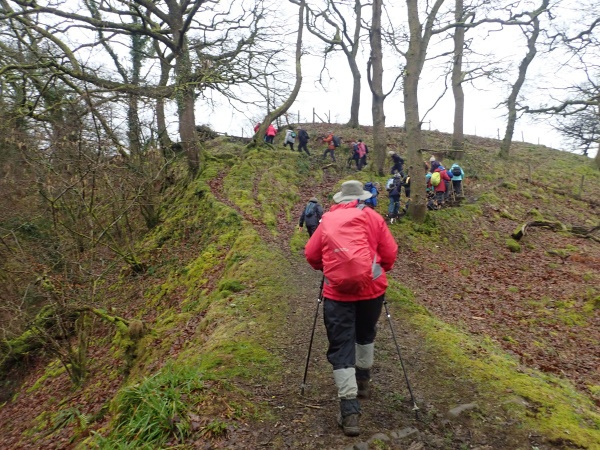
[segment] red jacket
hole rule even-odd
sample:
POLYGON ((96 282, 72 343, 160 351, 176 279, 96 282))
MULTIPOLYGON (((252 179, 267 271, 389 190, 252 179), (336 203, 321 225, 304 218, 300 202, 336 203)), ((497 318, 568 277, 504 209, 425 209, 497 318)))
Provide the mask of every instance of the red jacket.
MULTIPOLYGON (((446 186, 444 181, 451 181, 450 177, 447 175, 446 171, 439 168, 433 171, 436 172, 440 172, 440 179, 441 179, 440 183, 436 186, 434 186, 434 191, 437 192, 445 192, 446 190, 446 186)), ((429 178, 428 187, 431 188, 431 178, 429 178)))
POLYGON ((277 132, 273 125, 271 123, 267 129, 266 134, 268 136, 275 136, 277 132))
POLYGON ((254 128, 255 133, 258 132, 259 126, 260 128, 261 123, 258 123, 254 128))
POLYGON ((335 146, 333 142, 333 133, 330 133, 327 138, 323 139, 324 142, 329 143, 328 149, 335 149, 335 146))
MULTIPOLYGON (((377 257, 376 262, 381 266, 384 272, 375 280, 356 293, 350 294, 338 292, 331 286, 325 283, 323 293, 324 297, 334 300, 345 301, 353 301, 371 299, 378 297, 385 293, 388 284, 385 272, 392 270, 397 254, 397 245, 382 216, 370 208, 363 208, 362 213, 366 215, 368 223, 368 240, 371 259, 376 253, 377 257)), ((306 259, 313 268, 319 270, 323 269, 323 256, 325 252, 332 252, 338 249, 330 249, 328 243, 323 240, 323 229, 333 227, 337 224, 326 222, 337 219, 329 213, 337 210, 347 208, 356 208, 358 200, 348 203, 344 203, 332 206, 329 212, 323 215, 321 224, 309 240, 305 248, 306 259)))

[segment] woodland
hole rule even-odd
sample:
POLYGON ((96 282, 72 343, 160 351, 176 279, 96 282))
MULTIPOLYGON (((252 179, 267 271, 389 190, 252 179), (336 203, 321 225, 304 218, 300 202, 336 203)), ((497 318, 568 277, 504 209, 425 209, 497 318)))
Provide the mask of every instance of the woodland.
MULTIPOLYGON (((335 424, 335 392, 325 353, 327 336, 318 322, 306 394, 299 395, 320 276, 302 258, 308 235, 298 230, 297 220, 309 197, 317 196, 327 210, 342 182, 353 179, 386 183, 392 150, 403 156, 414 183, 407 216, 389 226, 400 248, 387 295, 405 366, 405 374, 383 316, 374 372, 374 398, 363 407, 364 448, 600 448, 600 232, 598 192, 600 188, 600 94, 598 82, 600 7, 596 2, 407 0, 399 6, 382 2, 289 0, 285 5, 266 1, 60 1, 0 0, 0 448, 350 448, 359 441, 344 437, 335 424), (305 82, 302 62, 308 52, 319 55, 325 70, 333 54, 343 55, 353 81, 347 123, 298 123, 291 112, 305 82), (484 82, 504 82, 506 99, 498 108, 507 119, 502 140, 480 138, 464 132, 465 87, 484 82), (447 166, 458 161, 466 172, 465 197, 440 211, 427 211, 424 161, 433 155, 447 166), (421 129, 433 105, 420 105, 421 79, 429 71, 438 71, 454 101, 453 134, 421 129), (261 124, 253 138, 217 134, 196 115, 199 104, 218 106, 217 97, 236 110, 261 111, 251 118, 261 124), (569 152, 514 140, 515 125, 525 114, 551 124, 567 139, 569 152), (286 149, 279 132, 273 145, 263 143, 268 124, 308 130, 311 156, 286 149), (482 52, 477 39, 489 34, 521 37, 512 66, 499 55, 482 52), (358 173, 344 165, 352 142, 363 138, 370 149, 368 168, 358 173), (342 138, 337 164, 322 161, 323 139, 331 129, 342 138), (364 79, 371 95, 372 126, 358 123, 364 79), (529 65, 541 58, 552 62, 544 79, 528 80, 529 65), (385 109, 393 106, 404 111, 403 127, 387 127, 385 109), (395 91, 403 92, 401 106, 384 102, 395 91), (411 380, 416 396, 409 395, 404 374, 411 380)), ((378 211, 385 216, 387 199, 383 190, 378 211)))

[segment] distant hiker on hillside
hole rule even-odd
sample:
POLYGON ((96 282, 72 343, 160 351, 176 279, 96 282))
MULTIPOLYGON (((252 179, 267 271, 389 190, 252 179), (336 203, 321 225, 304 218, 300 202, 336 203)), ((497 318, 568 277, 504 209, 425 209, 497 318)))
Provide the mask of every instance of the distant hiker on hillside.
POLYGON ((306 154, 310 156, 310 152, 307 148, 307 144, 309 140, 309 136, 307 132, 303 129, 298 129, 298 138, 299 142, 298 151, 301 153, 303 149, 306 153, 306 154))
POLYGON ((359 168, 359 162, 360 158, 358 150, 358 143, 354 142, 351 146, 351 153, 349 159, 348 157, 347 166, 349 168, 351 168, 352 162, 353 160, 356 164, 356 169, 358 172, 359 168))
POLYGON ((381 312, 387 285, 386 272, 391 270, 396 259, 397 245, 381 215, 369 208, 360 208, 359 200, 368 200, 372 194, 362 189, 362 182, 351 180, 342 184, 341 191, 332 196, 336 204, 323 217, 320 225, 306 245, 305 252, 307 260, 314 269, 323 271, 325 282, 323 286, 323 313, 329 344, 327 359, 333 367, 333 374, 340 401, 340 411, 338 415, 338 422, 346 436, 359 436, 360 404, 358 398, 368 398, 370 393, 369 385, 374 356, 374 344, 377 323, 381 312), (349 261, 347 255, 354 255, 349 261))
POLYGON ((359 171, 366 166, 367 162, 367 158, 368 148, 360 138, 358 141, 357 147, 357 151, 359 160, 357 162, 357 168, 359 171))
POLYGON ((429 180, 429 184, 430 188, 432 187, 435 193, 437 202, 439 207, 443 206, 445 198, 446 186, 445 181, 450 181, 450 179, 444 170, 438 166, 434 171, 433 171, 429 180))
POLYGON ((323 210, 316 197, 312 197, 309 201, 302 214, 299 221, 299 230, 302 231, 303 226, 306 225, 307 230, 309 237, 313 235, 319 224, 323 215, 323 210))
POLYGON ((296 135, 294 131, 290 128, 286 131, 286 135, 284 141, 283 146, 290 145, 290 149, 294 152, 294 145, 296 137, 296 135))
POLYGON ((254 128, 254 132, 257 133, 259 128, 260 128, 261 123, 259 121, 259 124, 258 122, 254 128))
POLYGON ((403 175, 403 169, 404 159, 402 158, 393 151, 389 151, 388 154, 392 159, 393 161, 393 165, 391 169, 390 173, 393 174, 397 172, 403 175))
POLYGON ((452 174, 452 182, 454 193, 458 196, 462 196, 462 181, 464 178, 464 172, 462 168, 456 163, 451 166, 450 170, 452 174))
POLYGON ((329 153, 330 153, 333 161, 336 162, 335 155, 335 148, 339 146, 339 138, 335 136, 334 137, 333 131, 329 131, 327 137, 322 141, 329 144, 323 155, 323 159, 325 159, 328 152, 329 153))
POLYGON ((372 196, 364 202, 368 207, 374 208, 378 205, 377 200, 379 193, 379 187, 380 187, 379 183, 367 182, 364 187, 365 192, 366 191, 371 192, 372 196))
POLYGON ((270 124, 266 132, 266 142, 272 144, 274 143, 274 138, 277 132, 273 125, 271 124, 270 124))
POLYGON ((396 218, 399 212, 402 177, 400 173, 395 173, 393 177, 388 181, 386 188, 389 194, 389 198, 388 217, 392 218, 396 218))
POLYGON ((410 176, 406 173, 401 182, 401 186, 404 187, 405 197, 406 195, 406 200, 407 200, 404 208, 403 208, 405 212, 407 211, 410 201, 410 190, 411 192, 410 183, 410 176))

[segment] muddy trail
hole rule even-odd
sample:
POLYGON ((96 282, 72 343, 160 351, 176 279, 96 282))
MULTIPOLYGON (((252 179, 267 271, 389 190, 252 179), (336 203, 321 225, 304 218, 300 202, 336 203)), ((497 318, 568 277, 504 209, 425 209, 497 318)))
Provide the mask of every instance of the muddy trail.
MULTIPOLYGON (((300 395, 312 327, 316 309, 321 273, 313 270, 304 259, 302 252, 291 253, 289 240, 297 226, 297 217, 290 223, 284 216, 278 218, 276 237, 258 221, 249 217, 230 201, 223 190, 223 182, 226 172, 221 172, 209 185, 216 198, 234 208, 247 219, 268 244, 276 251, 284 253, 289 265, 281 270, 288 285, 288 314, 272 341, 265 346, 283 361, 283 375, 277 384, 245 382, 245 389, 252 391, 257 400, 269 405, 275 415, 275 419, 231 430, 225 440, 211 444, 217 448, 346 448, 451 449, 478 448, 483 449, 556 448, 519 429, 517 424, 502 416, 500 405, 492 418, 481 412, 472 415, 468 409, 479 400, 477 388, 462 372, 452 373, 439 369, 438 356, 430 353, 425 338, 390 307, 393 328, 398 339, 401 353, 419 410, 417 418, 404 376, 390 326, 384 312, 380 318, 375 346, 375 363, 372 369, 372 394, 370 399, 361 401, 362 415, 360 421, 361 433, 359 437, 345 437, 336 422, 339 403, 330 365, 326 358, 327 342, 321 307, 318 314, 305 394, 300 395), (451 409, 463 406, 466 411, 449 420, 451 409)), ((326 200, 345 170, 334 167, 324 171, 322 184, 305 186, 303 197, 297 208, 298 216, 309 198, 316 194, 326 200)), ((419 279, 416 266, 397 264, 387 277, 398 280, 419 279)), ((411 257, 400 247, 398 262, 411 257)), ((330 205, 326 203, 323 207, 326 212, 330 205)))

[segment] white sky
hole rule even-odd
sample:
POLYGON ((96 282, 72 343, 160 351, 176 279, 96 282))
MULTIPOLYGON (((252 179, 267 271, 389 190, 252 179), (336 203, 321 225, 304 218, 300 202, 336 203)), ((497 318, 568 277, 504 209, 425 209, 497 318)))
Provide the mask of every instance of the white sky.
MULTIPOLYGON (((349 120, 352 85, 352 77, 346 60, 341 52, 329 57, 327 63, 328 71, 332 78, 324 77, 327 81, 323 87, 316 83, 323 64, 319 54, 326 45, 304 30, 305 47, 311 54, 302 57, 303 85, 296 101, 289 111, 294 117, 300 112, 301 121, 311 121, 313 106, 323 119, 330 110, 332 122, 345 123, 349 120)), ((495 138, 504 136, 506 106, 495 107, 508 97, 509 87, 507 82, 479 80, 473 86, 465 85, 465 111, 464 134, 495 138)), ((516 68, 526 52, 526 37, 514 26, 513 29, 489 34, 484 29, 468 31, 467 38, 474 37, 473 47, 482 52, 493 52, 498 60, 502 58, 501 67, 511 70, 503 77, 509 82, 516 80, 516 68)), ((198 102, 198 122, 209 123, 216 131, 248 136, 252 131, 253 122, 265 114, 261 109, 244 109, 243 113, 235 112, 224 103, 213 110, 198 102)), ((571 80, 562 80, 557 74, 561 62, 540 53, 529 67, 528 78, 520 94, 533 106, 537 106, 547 94, 536 89, 543 83, 563 84, 571 80)), ((517 123, 513 139, 518 142, 524 137, 526 142, 567 150, 572 150, 562 140, 561 136, 551 127, 547 117, 538 117, 537 123, 528 116, 523 116, 517 123)), ((444 81, 440 77, 439 61, 428 61, 423 72, 419 94, 421 116, 432 106, 444 88, 444 81)), ((453 127, 454 102, 450 88, 445 96, 427 117, 422 128, 452 133, 453 127)), ((366 64, 369 49, 366 41, 361 50, 362 90, 361 97, 360 124, 371 125, 371 94, 367 85, 366 64)), ((385 100, 386 126, 401 126, 404 122, 404 116, 401 92, 397 90, 385 100)), ((384 58, 385 65, 384 84, 390 88, 402 62, 401 57, 387 49, 384 58)), ((432 41, 428 56, 450 49, 449 44, 432 41)), ((287 21, 287 32, 297 29, 297 19, 293 17, 287 21)), ((401 21, 406 21, 400 10, 395 16, 401 21)), ((363 16, 370 15, 370 8, 364 8, 363 16)), ((288 46, 293 50, 293 42, 288 42, 288 46)), ((288 64, 293 71, 293 60, 288 64)), ((296 39, 294 34, 287 39, 296 39)))

